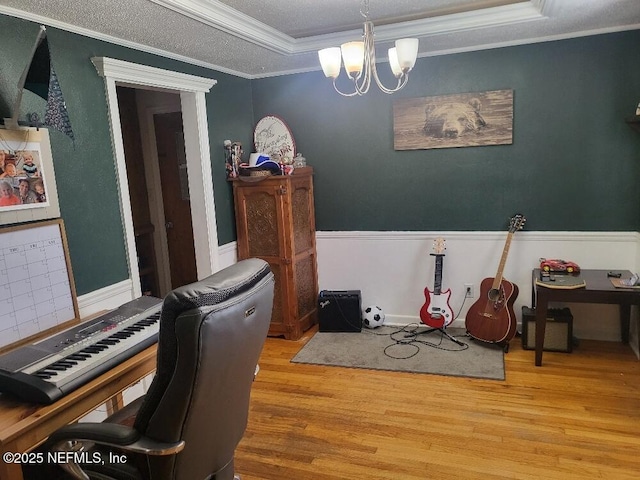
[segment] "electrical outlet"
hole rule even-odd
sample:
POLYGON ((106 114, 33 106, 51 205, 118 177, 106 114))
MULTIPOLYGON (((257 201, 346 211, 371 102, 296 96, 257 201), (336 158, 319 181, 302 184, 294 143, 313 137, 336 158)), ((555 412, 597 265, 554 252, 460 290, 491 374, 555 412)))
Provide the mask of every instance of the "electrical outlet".
POLYGON ((469 283, 465 283, 464 285, 465 291, 465 298, 473 298, 474 296, 474 285, 469 283))

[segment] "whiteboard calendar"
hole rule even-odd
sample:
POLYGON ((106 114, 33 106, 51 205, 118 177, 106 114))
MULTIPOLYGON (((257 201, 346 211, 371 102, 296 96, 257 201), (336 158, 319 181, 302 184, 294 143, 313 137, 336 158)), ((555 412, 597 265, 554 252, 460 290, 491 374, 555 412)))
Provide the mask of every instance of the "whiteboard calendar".
POLYGON ((4 228, 0 229, 0 349, 25 342, 42 334, 57 331, 79 321, 77 303, 62 220, 54 220, 4 228))

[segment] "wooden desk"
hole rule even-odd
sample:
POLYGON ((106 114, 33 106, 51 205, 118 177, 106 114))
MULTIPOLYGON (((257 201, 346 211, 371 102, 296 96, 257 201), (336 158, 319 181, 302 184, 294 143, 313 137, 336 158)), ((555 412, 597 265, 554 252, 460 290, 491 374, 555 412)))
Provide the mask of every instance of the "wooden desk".
MULTIPOLYGON (((63 426, 74 422, 97 407, 105 403, 155 370, 157 345, 153 345, 126 361, 54 403, 50 405, 39 405, 23 403, 0 394, 0 453, 9 452, 27 452, 42 443, 53 432, 63 426)), ((0 459, 0 480, 23 480, 22 470, 20 464, 7 464, 0 459)))
MULTIPOLYGON (((579 303, 619 304, 621 335, 623 343, 629 343, 629 332, 631 309, 631 305, 640 305, 640 290, 615 288, 606 273, 612 270, 581 270, 579 277, 585 280, 586 287, 577 289, 555 289, 536 285, 534 280, 540 276, 540 269, 533 269, 533 303, 536 309, 535 366, 541 366, 546 325, 548 303, 557 301, 579 303)), ((621 278, 627 278, 631 277, 631 272, 622 270, 614 271, 622 274, 621 278)))

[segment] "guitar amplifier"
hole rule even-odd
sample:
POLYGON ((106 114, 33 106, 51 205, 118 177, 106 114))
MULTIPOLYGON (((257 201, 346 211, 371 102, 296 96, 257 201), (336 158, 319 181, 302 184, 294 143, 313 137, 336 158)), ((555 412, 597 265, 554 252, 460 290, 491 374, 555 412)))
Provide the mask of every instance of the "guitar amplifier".
POLYGON ((361 295, 361 290, 332 291, 323 290, 319 293, 318 300, 319 322, 319 332, 360 332, 362 328, 361 295))
MULTIPOLYGON (((543 348, 544 351, 549 351, 571 353, 573 341, 572 329, 573 318, 569 308, 562 308, 560 309, 548 309, 543 348)), ((535 319, 536 313, 535 309, 524 306, 522 308, 522 338, 523 348, 529 350, 535 350, 536 323, 535 319)))

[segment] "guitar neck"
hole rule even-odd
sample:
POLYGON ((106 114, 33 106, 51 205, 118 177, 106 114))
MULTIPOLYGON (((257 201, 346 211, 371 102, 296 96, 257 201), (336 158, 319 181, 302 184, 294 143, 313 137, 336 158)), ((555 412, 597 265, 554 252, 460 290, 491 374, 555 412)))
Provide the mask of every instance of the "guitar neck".
POLYGON ((502 281, 503 276, 503 272, 506 262, 509 251, 510 246, 514 233, 515 232, 509 232, 506 240, 499 266, 492 285, 492 289, 495 290, 499 289, 502 281))
POLYGON ((440 254, 431 254, 436 257, 435 264, 434 292, 435 295, 440 295, 441 293, 442 280, 443 260, 442 260, 444 255, 440 254))

